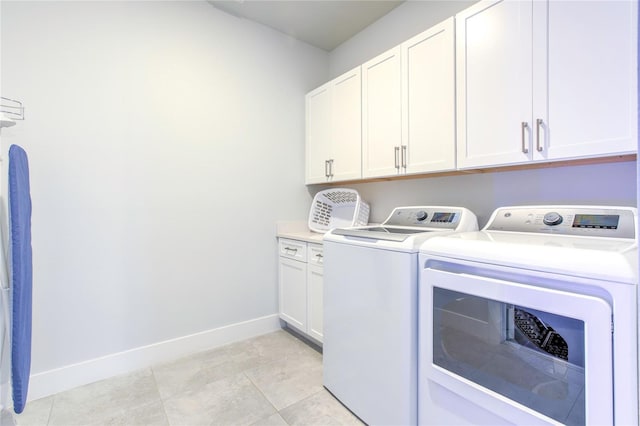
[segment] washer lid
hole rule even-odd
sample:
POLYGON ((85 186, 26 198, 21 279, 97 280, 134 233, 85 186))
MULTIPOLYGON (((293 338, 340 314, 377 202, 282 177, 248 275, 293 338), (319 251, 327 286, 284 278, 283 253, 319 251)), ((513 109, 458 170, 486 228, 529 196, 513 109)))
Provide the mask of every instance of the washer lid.
POLYGON ((332 235, 340 235, 350 237, 354 237, 379 240, 400 242, 404 241, 412 235, 420 233, 428 233, 440 230, 434 230, 410 228, 404 228, 384 226, 373 226, 375 227, 351 228, 339 228, 332 231, 332 235))
POLYGON ((635 239, 598 238, 494 231, 478 231, 438 236, 428 240, 419 248, 422 255, 435 255, 449 258, 453 261, 463 260, 517 268, 527 271, 536 271, 554 273, 569 276, 589 278, 638 285, 638 249, 635 239))

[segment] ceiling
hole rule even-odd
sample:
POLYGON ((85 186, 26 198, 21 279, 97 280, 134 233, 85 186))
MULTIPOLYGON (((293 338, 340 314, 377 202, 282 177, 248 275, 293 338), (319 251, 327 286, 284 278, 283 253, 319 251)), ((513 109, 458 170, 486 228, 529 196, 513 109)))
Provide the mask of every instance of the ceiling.
POLYGON ((283 1, 265 0, 207 0, 210 4, 219 9, 238 17, 248 19, 265 25, 305 42, 325 50, 330 51, 405 1, 403 0, 287 0, 283 1))

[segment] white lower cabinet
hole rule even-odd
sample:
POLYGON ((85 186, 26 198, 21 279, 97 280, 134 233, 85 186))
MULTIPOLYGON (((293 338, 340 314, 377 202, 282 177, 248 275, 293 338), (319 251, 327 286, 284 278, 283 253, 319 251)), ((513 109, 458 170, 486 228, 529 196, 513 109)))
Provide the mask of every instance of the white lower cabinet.
POLYGON ((323 339, 322 328, 323 321, 322 316, 323 307, 322 302, 323 285, 322 250, 322 245, 290 239, 279 238, 279 315, 288 325, 322 343, 323 339))

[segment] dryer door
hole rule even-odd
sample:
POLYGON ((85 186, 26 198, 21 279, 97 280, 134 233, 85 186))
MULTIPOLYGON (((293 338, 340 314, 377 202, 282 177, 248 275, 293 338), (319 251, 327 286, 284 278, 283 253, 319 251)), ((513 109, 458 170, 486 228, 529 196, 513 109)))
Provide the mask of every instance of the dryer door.
POLYGON ((522 424, 613 424, 613 396, 611 307, 604 299, 564 291, 486 277, 427 268, 422 272, 420 292, 420 423, 455 423, 459 414, 477 422, 483 416, 490 418, 493 414, 499 422, 522 424), (434 397, 435 385, 445 388, 465 405, 453 410, 449 419, 434 397))

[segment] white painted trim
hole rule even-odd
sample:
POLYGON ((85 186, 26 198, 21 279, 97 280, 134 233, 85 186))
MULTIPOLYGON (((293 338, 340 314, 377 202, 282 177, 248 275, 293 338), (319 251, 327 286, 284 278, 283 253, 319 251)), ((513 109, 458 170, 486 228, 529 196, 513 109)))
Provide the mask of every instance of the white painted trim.
POLYGON ((97 381, 118 375, 128 373, 195 353, 278 330, 282 328, 277 313, 259 318, 225 326, 165 341, 120 352, 31 375, 28 396, 28 400, 34 400, 97 381))

